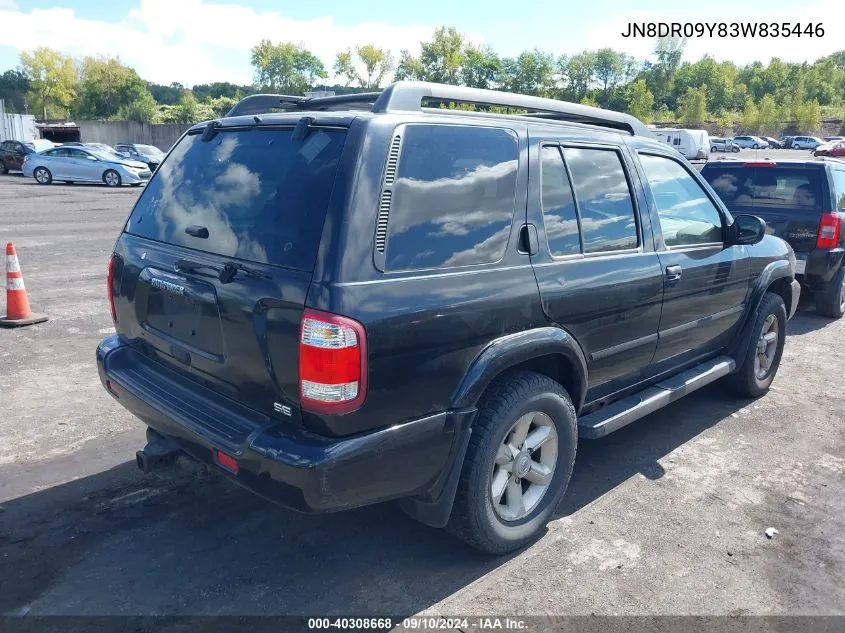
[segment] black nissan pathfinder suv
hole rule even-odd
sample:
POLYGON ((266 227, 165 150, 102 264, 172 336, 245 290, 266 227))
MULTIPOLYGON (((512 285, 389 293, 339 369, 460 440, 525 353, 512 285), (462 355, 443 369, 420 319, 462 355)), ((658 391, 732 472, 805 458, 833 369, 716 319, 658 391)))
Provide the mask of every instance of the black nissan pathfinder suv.
POLYGON ((108 293, 116 329, 96 350, 100 376, 107 391, 148 426, 148 444, 136 457, 146 472, 187 454, 255 492, 297 510, 322 513, 395 499, 416 519, 444 528, 481 550, 497 554, 515 549, 536 535, 555 510, 568 485, 579 438, 600 438, 722 377, 746 397, 766 393, 781 360, 787 322, 799 298, 792 250, 753 215, 732 215, 691 165, 632 116, 547 99, 435 84, 399 82, 376 94, 315 98, 257 95, 241 101, 225 118, 192 127, 169 153, 138 200, 116 244, 108 271, 108 293))
POLYGON ((845 214, 845 162, 834 159, 804 159, 769 161, 714 161, 704 166, 702 173, 731 212, 754 214, 766 221, 769 232, 787 241, 795 250, 797 279, 812 292, 817 311, 833 318, 841 318, 845 312, 845 232, 841 229, 845 214))

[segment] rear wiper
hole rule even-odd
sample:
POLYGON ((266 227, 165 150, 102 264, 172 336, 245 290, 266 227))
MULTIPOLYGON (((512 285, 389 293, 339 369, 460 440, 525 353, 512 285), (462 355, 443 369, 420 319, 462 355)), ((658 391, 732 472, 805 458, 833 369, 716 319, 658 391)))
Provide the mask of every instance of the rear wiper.
POLYGON ((270 276, 250 268, 240 263, 234 262, 227 262, 220 273, 218 278, 221 283, 228 283, 234 280, 234 279, 240 271, 246 275, 246 276, 258 279, 269 279, 270 276))

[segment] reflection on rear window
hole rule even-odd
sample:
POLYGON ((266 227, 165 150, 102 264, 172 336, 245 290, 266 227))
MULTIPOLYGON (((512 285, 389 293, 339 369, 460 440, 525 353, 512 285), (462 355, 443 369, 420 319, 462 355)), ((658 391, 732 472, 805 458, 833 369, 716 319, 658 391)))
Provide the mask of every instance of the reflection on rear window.
POLYGON ((127 230, 136 235, 225 256, 307 270, 312 269, 345 135, 344 131, 315 129, 302 141, 292 141, 292 129, 252 129, 237 131, 221 131, 207 143, 198 135, 186 136, 173 150, 155 174, 133 210, 127 230), (186 234, 185 229, 192 225, 207 227, 209 236, 205 239, 186 234))
POLYGON ((821 171, 817 169, 779 167, 708 167, 703 170, 702 174, 720 197, 731 210, 750 207, 762 209, 772 208, 805 209, 809 211, 821 210, 823 198, 821 182, 821 171))

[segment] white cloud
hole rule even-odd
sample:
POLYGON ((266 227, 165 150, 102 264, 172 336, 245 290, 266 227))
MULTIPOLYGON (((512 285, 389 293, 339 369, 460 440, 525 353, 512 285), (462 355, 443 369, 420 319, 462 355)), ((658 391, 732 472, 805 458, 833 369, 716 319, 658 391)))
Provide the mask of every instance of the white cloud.
POLYGON ((3 26, 3 44, 21 50, 29 50, 39 46, 49 46, 75 56, 104 54, 117 55, 146 79, 160 83, 180 82, 189 85, 214 81, 251 82, 252 72, 249 62, 249 49, 261 39, 302 43, 321 59, 330 73, 335 54, 339 51, 366 42, 390 49, 396 58, 402 48, 418 53, 419 42, 429 38, 433 30, 433 25, 394 26, 380 22, 367 22, 351 26, 338 24, 330 16, 301 21, 287 18, 278 12, 259 12, 247 7, 231 4, 212 4, 197 0, 143 0, 116 24, 81 18, 70 8, 35 9, 30 12, 21 11, 9 0, 0 0, 0 22, 3 26))
POLYGON ((766 63, 773 57, 794 62, 812 61, 841 49, 840 26, 842 13, 841 0, 818 0, 760 12, 760 8, 737 3, 729 15, 716 13, 705 3, 688 3, 675 10, 624 10, 616 12, 608 19, 587 31, 586 48, 592 49, 610 47, 643 59, 651 57, 655 41, 650 38, 625 38, 621 34, 628 31, 628 23, 735 23, 785 23, 806 25, 822 23, 825 31, 823 37, 764 37, 728 38, 710 37, 709 32, 702 37, 689 37, 684 54, 684 61, 695 61, 708 53, 719 61, 732 61, 737 64, 746 64, 758 60, 766 63))

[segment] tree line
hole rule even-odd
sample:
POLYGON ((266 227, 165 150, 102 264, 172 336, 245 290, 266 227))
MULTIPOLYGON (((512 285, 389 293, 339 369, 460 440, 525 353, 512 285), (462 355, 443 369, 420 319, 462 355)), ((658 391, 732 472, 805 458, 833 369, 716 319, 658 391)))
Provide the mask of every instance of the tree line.
POLYGON ((536 49, 511 57, 501 56, 489 46, 476 46, 454 27, 438 27, 429 40, 421 42, 418 55, 402 49, 396 59, 392 52, 369 42, 337 53, 331 67, 334 85, 329 85, 330 72, 322 60, 300 43, 261 41, 252 48, 250 55, 255 84, 245 87, 221 81, 187 88, 177 83, 167 86, 146 82, 116 57, 73 59, 47 47, 21 54, 20 67, 0 75, 0 94, 10 111, 23 111, 25 102, 31 111, 45 118, 70 116, 95 119, 119 118, 155 122, 190 122, 222 115, 240 98, 257 90, 293 94, 328 89, 338 93, 375 90, 390 80, 411 79, 502 90, 561 99, 629 112, 646 122, 675 122, 693 126, 712 120, 728 134, 736 126, 745 133, 777 134, 789 121, 797 132, 818 133, 822 118, 845 118, 845 49, 810 63, 788 63, 774 57, 768 64, 757 62, 742 66, 705 56, 695 62, 683 61, 685 38, 657 38, 651 59, 639 60, 610 48, 559 56, 536 49))

